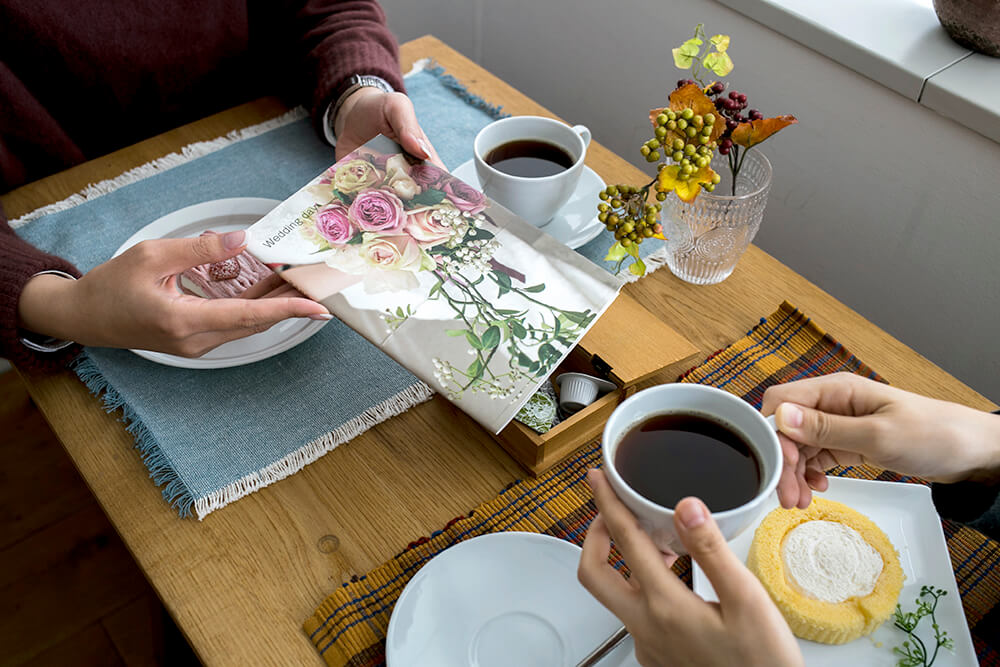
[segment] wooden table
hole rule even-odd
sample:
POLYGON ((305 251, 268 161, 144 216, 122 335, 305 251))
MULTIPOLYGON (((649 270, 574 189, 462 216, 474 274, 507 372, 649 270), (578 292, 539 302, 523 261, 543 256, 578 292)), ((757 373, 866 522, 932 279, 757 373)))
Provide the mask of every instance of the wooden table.
MULTIPOLYGON (((29 391, 197 654, 207 664, 321 664, 320 657, 301 630, 301 623, 329 591, 355 573, 363 573, 399 552, 408 542, 433 530, 491 497, 523 472, 486 432, 439 397, 379 425, 291 477, 216 512, 202 522, 179 519, 152 484, 129 435, 70 372, 53 375, 24 375, 29 391)), ((995 405, 762 251, 752 246, 729 279, 716 286, 693 286, 679 281, 665 268, 625 289, 707 354, 731 342, 788 298, 896 386, 987 410, 995 405)), ((70 195, 91 182, 111 177, 195 141, 211 139, 231 130, 268 119, 284 111, 280 101, 263 99, 196 122, 11 192, 1 199, 11 219, 70 195)), ((419 58, 432 57, 474 93, 514 114, 552 114, 431 36, 402 45, 403 71, 419 58)), ((608 182, 638 182, 643 176, 636 168, 593 141, 586 162, 608 182)))

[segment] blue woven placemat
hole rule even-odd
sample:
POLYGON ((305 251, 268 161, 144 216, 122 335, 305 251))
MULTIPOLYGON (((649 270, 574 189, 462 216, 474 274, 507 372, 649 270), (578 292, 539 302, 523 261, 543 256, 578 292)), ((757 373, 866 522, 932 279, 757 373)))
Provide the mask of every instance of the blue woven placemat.
MULTIPOLYGON (((156 485, 163 485, 163 497, 184 516, 195 514, 200 518, 224 505, 288 475, 375 424, 431 396, 427 387, 371 344, 335 319, 309 340, 280 355, 250 365, 209 371, 161 366, 122 349, 89 348, 76 360, 75 371, 93 392, 100 394, 108 411, 120 410, 156 485)), ((206 147, 157 162, 158 168, 142 168, 126 185, 106 187, 104 195, 70 198, 71 207, 41 216, 31 214, 14 223, 18 234, 38 247, 69 259, 85 272, 106 260, 129 236, 161 216, 192 204, 228 197, 264 197, 282 200, 335 161, 333 149, 321 141, 302 112, 289 114, 285 122, 252 137, 231 136, 223 147, 203 155, 206 147)), ((433 67, 409 75, 405 81, 422 126, 450 170, 471 158, 473 137, 484 126, 503 114, 502 110, 468 93, 454 78, 433 67)), ((579 251, 601 264, 608 242, 600 237, 579 251)))

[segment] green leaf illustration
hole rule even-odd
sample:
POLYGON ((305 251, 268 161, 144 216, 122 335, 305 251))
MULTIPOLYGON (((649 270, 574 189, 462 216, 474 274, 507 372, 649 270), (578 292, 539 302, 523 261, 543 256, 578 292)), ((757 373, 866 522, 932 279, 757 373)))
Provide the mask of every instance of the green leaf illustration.
POLYGON ((363 233, 357 233, 348 241, 347 245, 358 245, 363 243, 363 233))
POLYGON ((482 335, 481 338, 482 349, 486 350, 490 350, 498 346, 501 341, 501 333, 500 328, 494 325, 489 327, 482 335))
POLYGON ((514 320, 510 322, 510 326, 512 334, 517 338, 522 339, 528 334, 524 327, 520 322, 514 320))
POLYGON ((563 315, 572 322, 578 325, 584 325, 590 320, 591 316, 589 312, 567 311, 563 311, 563 315))
POLYGON ((464 333, 468 342, 474 349, 479 350, 484 349, 481 341, 477 335, 471 331, 466 330, 464 333))
POLYGON ((435 189, 428 189, 418 194, 407 202, 407 209, 425 206, 430 206, 438 204, 445 199, 445 192, 435 189))
POLYGON ((467 332, 467 330, 461 329, 451 329, 446 331, 446 335, 450 337, 455 337, 464 336, 467 332))
POLYGON ((483 368, 482 362, 477 357, 467 369, 466 372, 467 375, 473 378, 477 378, 481 375, 483 368))
POLYGON ((496 278, 497 282, 500 286, 509 290, 512 286, 511 279, 509 275, 503 272, 497 271, 493 271, 493 273, 496 278))
POLYGON ((531 293, 539 293, 545 291, 545 286, 546 285, 542 284, 535 285, 523 288, 523 291, 531 293))

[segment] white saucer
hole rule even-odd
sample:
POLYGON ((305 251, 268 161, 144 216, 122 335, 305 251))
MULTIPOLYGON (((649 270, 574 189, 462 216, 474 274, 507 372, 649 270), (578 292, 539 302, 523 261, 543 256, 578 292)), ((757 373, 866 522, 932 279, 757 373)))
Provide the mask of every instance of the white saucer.
MULTIPOLYGON (((224 233, 249 227, 279 204, 278 200, 259 198, 230 198, 210 201, 186 207, 166 215, 145 226, 124 242, 115 252, 114 257, 141 241, 153 239, 195 237, 208 230, 224 233)), ((188 358, 157 352, 134 349, 136 355, 161 364, 183 368, 208 369, 232 367, 256 362, 284 352, 309 338, 325 325, 326 321, 296 318, 279 322, 266 331, 223 344, 198 358, 188 358)))
MULTIPOLYGON (((455 545, 435 557, 412 578, 398 599, 390 619, 386 640, 386 657, 388 667, 510 667, 573 667, 622 624, 579 584, 576 573, 581 549, 566 541, 535 533, 507 532, 480 536, 455 545)), ((601 667, 637 666, 630 636, 600 662, 601 667)))
MULTIPOLYGON (((899 600, 906 611, 913 611, 922 585, 931 585, 949 592, 937 604, 936 619, 954 641, 954 652, 942 650, 934 664, 945 666, 974 666, 978 664, 939 517, 933 504, 929 487, 917 484, 830 477, 828 490, 818 496, 843 503, 867 516, 883 530, 898 552, 905 579, 899 600)), ((812 667, 854 665, 869 667, 895 666, 899 659, 891 651, 908 637, 894 627, 890 618, 871 635, 842 645, 829 645, 798 639, 806 664, 812 667)), ((693 591, 707 600, 716 601, 718 597, 701 568, 693 563, 693 591)), ((745 563, 758 521, 728 544, 741 560, 745 563)), ((761 519, 779 504, 776 495, 772 495, 761 511, 761 519)), ((930 621, 923 621, 918 628, 918 633, 926 641, 930 632, 930 621)))
MULTIPOLYGON (((598 193, 607 186, 596 172, 584 165, 576 190, 564 207, 557 213, 553 220, 540 228, 541 230, 573 249, 579 248, 600 234, 605 228, 597 219, 598 193)), ((469 160, 452 171, 452 175, 460 179, 478 190, 482 188, 473 161, 469 160)))

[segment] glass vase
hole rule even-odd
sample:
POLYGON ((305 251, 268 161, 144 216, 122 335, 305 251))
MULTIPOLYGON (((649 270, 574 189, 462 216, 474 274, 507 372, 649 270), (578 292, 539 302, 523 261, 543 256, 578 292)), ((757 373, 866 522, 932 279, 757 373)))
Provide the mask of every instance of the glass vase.
POLYGON ((759 229, 772 179, 772 167, 767 158, 758 149, 751 149, 744 157, 733 196, 731 175, 726 157, 717 155, 712 167, 723 179, 712 194, 703 190, 691 204, 681 201, 672 191, 664 203, 662 221, 664 228, 667 265, 676 276, 690 283, 702 285, 719 283, 729 276, 759 229))

